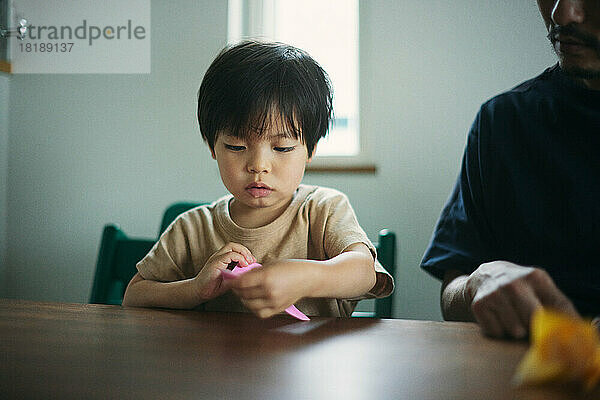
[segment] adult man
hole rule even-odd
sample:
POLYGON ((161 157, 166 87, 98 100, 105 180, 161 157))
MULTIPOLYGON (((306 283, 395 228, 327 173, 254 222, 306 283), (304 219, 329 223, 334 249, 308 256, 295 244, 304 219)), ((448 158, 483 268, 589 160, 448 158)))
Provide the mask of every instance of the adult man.
POLYGON ((600 260, 598 249, 600 242, 600 90, 600 0, 538 0, 539 9, 549 32, 548 36, 560 61, 539 76, 491 99, 481 107, 469 134, 460 174, 453 193, 445 206, 421 267, 443 280, 441 299, 444 318, 454 320, 476 320, 486 334, 496 337, 524 337, 528 331, 531 314, 539 306, 551 307, 576 315, 592 316, 600 314, 600 260))

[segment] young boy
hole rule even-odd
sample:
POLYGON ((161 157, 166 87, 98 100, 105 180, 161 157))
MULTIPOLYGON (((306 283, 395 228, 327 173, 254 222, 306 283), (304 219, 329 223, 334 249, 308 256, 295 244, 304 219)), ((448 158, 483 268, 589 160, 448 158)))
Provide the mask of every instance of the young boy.
POLYGON ((217 163, 223 183, 231 194, 212 203, 186 212, 174 221, 145 258, 137 264, 138 273, 130 281, 122 305, 175 308, 201 308, 208 311, 251 311, 263 319, 279 313, 292 304, 307 315, 332 316, 350 316, 358 300, 371 297, 385 297, 393 291, 393 279, 376 260, 375 249, 358 223, 346 196, 336 190, 301 184, 306 164, 311 161, 318 140, 326 135, 332 112, 332 93, 327 75, 309 55, 298 49, 284 44, 247 41, 222 51, 209 67, 200 86, 198 98, 198 117, 201 133, 217 163), (243 267, 255 262, 264 265, 232 280, 224 280, 221 271, 236 262, 243 267))

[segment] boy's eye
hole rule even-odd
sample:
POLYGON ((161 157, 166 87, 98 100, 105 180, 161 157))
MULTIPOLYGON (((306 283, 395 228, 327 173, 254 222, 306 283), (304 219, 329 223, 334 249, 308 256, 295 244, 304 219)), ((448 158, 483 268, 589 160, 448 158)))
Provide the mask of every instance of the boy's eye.
POLYGON ((295 146, 289 146, 287 147, 274 147, 274 150, 278 152, 289 152, 295 149, 295 146))
POLYGON ((245 146, 238 146, 234 145, 224 144, 224 147, 229 150, 234 151, 241 151, 245 149, 245 146))

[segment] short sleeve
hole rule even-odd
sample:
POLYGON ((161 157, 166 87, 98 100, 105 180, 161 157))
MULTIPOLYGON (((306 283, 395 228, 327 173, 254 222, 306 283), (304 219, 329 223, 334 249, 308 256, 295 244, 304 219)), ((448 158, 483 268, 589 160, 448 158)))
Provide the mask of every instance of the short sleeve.
POLYGON ((204 249, 203 243, 200 239, 201 225, 199 219, 194 217, 199 211, 191 210, 178 217, 167 229, 149 252, 136 266, 140 275, 145 279, 163 282, 171 282, 194 277, 198 271, 197 265, 203 265, 202 261, 204 249))
POLYGON ((437 278, 442 279, 446 271, 456 269, 468 274, 475 270, 479 265, 489 259, 489 245, 491 234, 486 217, 483 193, 483 182, 485 182, 485 148, 480 140, 481 131, 488 129, 484 112, 480 111, 471 127, 464 153, 460 172, 452 193, 445 206, 438 221, 428 248, 425 253, 421 264, 422 268, 437 278))
POLYGON ((394 289, 394 280, 390 273, 383 267, 378 260, 375 260, 376 283, 372 289, 364 296, 361 298, 383 298, 391 295, 394 289))
POLYGON ((311 240, 315 242, 315 246, 322 246, 326 258, 332 258, 338 255, 351 245, 357 243, 364 243, 372 253, 376 275, 376 284, 369 292, 355 300, 386 297, 392 293, 394 286, 393 278, 377 260, 376 249, 359 224, 354 211, 346 195, 340 192, 330 189, 320 189, 327 192, 323 195, 317 195, 315 201, 315 209, 311 218, 311 240))

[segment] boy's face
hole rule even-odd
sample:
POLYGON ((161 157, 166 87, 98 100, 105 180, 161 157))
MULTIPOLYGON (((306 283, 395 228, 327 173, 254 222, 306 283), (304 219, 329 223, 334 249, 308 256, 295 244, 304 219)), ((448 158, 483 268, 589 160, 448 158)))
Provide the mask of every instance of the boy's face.
POLYGON ((260 226, 263 221, 267 223, 278 217, 286 208, 290 202, 303 177, 306 163, 311 161, 312 157, 308 157, 308 153, 306 145, 291 135, 285 125, 276 121, 268 126, 261 137, 255 136, 250 139, 237 138, 224 132, 218 134, 212 155, 217 161, 222 181, 234 198, 230 206, 230 211, 235 220, 235 216, 247 216, 256 217, 257 225, 246 219, 243 226, 260 226))

